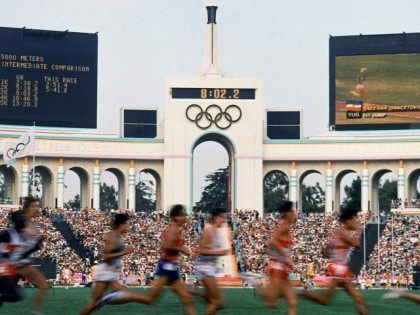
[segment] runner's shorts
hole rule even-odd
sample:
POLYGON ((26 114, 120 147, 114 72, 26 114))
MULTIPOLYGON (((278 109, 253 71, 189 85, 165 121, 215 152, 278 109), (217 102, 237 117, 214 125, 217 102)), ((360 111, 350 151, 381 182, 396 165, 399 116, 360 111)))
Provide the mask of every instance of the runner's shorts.
POLYGON ((198 260, 195 267, 195 272, 198 278, 198 280, 202 280, 203 278, 210 277, 217 277, 215 276, 219 273, 219 269, 217 266, 215 262, 207 261, 202 261, 198 260))
POLYGON ((160 259, 157 265, 156 275, 160 277, 166 277, 172 282, 176 281, 180 279, 180 273, 178 264, 168 260, 160 259))
POLYGON ((100 263, 97 267, 95 277, 92 281, 107 282, 113 282, 118 280, 119 278, 119 270, 116 270, 115 267, 109 265, 105 263, 100 263))

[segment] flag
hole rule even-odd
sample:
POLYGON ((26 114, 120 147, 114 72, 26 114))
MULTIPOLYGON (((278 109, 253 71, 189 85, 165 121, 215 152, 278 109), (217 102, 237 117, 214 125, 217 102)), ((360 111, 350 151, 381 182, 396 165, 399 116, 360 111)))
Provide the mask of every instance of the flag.
POLYGON ((362 103, 361 101, 357 101, 349 100, 347 101, 346 102, 346 110, 352 112, 358 112, 362 111, 362 103))
POLYGON ((35 135, 33 129, 31 129, 24 134, 18 139, 7 144, 5 147, 3 154, 3 158, 8 167, 12 165, 16 159, 29 155, 33 154, 34 150, 35 135))

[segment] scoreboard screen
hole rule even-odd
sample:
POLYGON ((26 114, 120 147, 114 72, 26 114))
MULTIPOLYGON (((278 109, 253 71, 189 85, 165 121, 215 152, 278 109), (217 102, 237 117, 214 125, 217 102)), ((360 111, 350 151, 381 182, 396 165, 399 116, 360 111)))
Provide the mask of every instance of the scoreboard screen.
POLYGON ((97 128, 97 68, 98 38, 96 34, 9 28, 0 28, 0 124, 15 125, 31 125, 35 122, 37 126, 84 128, 97 128))
POLYGON ((267 110, 267 138, 274 140, 282 140, 301 139, 301 111, 281 111, 267 110))
POLYGON ((122 132, 122 138, 155 138, 157 135, 157 110, 147 109, 129 109, 121 108, 122 132))
POLYGON ((420 33, 404 33, 402 34, 347 36, 330 38, 330 125, 334 126, 335 130, 404 129, 420 129, 420 33))

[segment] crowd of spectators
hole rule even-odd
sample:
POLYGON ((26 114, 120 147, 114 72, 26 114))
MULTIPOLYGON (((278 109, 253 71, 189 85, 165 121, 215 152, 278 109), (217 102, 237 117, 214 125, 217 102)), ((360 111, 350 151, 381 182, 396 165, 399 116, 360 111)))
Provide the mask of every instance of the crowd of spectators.
POLYGON ((368 289, 377 288, 388 289, 395 288, 399 289, 402 288, 406 288, 410 289, 413 287, 414 283, 412 274, 400 274, 394 275, 389 271, 381 273, 374 274, 367 274, 364 267, 361 272, 354 281, 363 289, 368 289))
POLYGON ((420 208, 420 199, 414 198, 414 197, 410 199, 412 200, 408 200, 407 197, 404 201, 400 198, 393 200, 391 200, 391 208, 394 209, 400 209, 404 207, 405 208, 420 208))
MULTIPOLYGON (((111 228, 112 218, 116 211, 101 211, 90 209, 83 209, 76 211, 45 208, 35 220, 41 233, 47 235, 46 246, 36 253, 37 257, 56 257, 61 278, 68 274, 84 279, 89 278, 90 262, 82 260, 67 243, 61 234, 53 225, 53 221, 67 221, 76 237, 83 241, 84 246, 93 254, 93 263, 100 262, 104 236, 111 228)), ((420 255, 419 243, 420 217, 393 215, 388 221, 379 242, 380 254, 379 270, 378 265, 377 246, 370 256, 367 265, 362 270, 357 280, 364 286, 395 284, 408 285, 410 281, 411 267, 419 263, 420 255), (395 277, 390 280, 391 272, 395 277)), ((130 217, 130 232, 125 235, 123 241, 126 246, 132 246, 136 250, 130 255, 124 257, 123 274, 126 278, 134 274, 136 278, 146 279, 153 276, 157 262, 160 257, 161 235, 171 220, 161 212, 143 212, 125 211, 130 217)), ((293 242, 292 257, 294 264, 293 274, 299 277, 325 275, 328 260, 322 253, 332 232, 339 224, 336 215, 312 214, 304 215, 300 213, 292 231, 293 242)), ((250 271, 263 274, 268 263, 267 248, 271 232, 275 227, 279 219, 278 214, 271 213, 261 217, 257 211, 235 211, 229 222, 233 228, 233 237, 241 271, 250 271)), ((197 213, 189 219, 183 230, 184 241, 191 252, 190 256, 181 255, 180 262, 182 271, 187 274, 193 274, 199 236, 206 217, 205 213, 197 213)), ((8 225, 7 211, 0 211, 0 230, 8 225)), ((369 217, 364 218, 369 222, 369 217)))
POLYGON ((9 224, 8 215, 9 215, 9 211, 4 210, 0 210, 0 230, 2 230, 6 228, 9 224))
POLYGON ((400 277, 405 281, 412 274, 412 266, 420 264, 420 246, 419 242, 420 228, 420 216, 416 215, 406 216, 408 215, 393 215, 388 221, 378 243, 375 247, 369 258, 367 265, 362 274, 368 277, 377 277, 384 274, 393 274, 396 279, 400 277), (379 253, 379 264, 378 261, 378 251, 379 253))

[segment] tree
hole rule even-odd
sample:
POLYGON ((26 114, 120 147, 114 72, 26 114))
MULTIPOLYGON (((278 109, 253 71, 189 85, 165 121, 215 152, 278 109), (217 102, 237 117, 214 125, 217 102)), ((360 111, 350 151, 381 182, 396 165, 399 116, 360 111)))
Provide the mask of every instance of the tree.
POLYGON ((347 185, 344 187, 345 197, 341 206, 342 209, 351 209, 359 211, 361 211, 361 178, 358 176, 357 178, 353 180, 349 187, 347 185))
POLYGON ((320 213, 324 212, 325 206, 325 195, 324 191, 318 182, 313 186, 307 186, 302 183, 302 212, 307 213, 313 212, 320 213))
POLYGON ((104 210, 104 209, 108 208, 109 209, 117 209, 118 207, 118 192, 113 185, 109 186, 105 183, 102 183, 100 187, 100 209, 104 210))
POLYGON ((136 186, 136 194, 135 207, 136 211, 150 212, 155 210, 156 208, 156 200, 151 199, 155 196, 155 190, 153 186, 153 182, 151 181, 140 181, 136 186))
MULTIPOLYGON (((391 202, 392 200, 396 200, 398 197, 398 193, 397 182, 396 180, 392 180, 386 179, 383 183, 379 182, 378 193, 378 200, 379 210, 389 212, 391 208, 391 202)), ((401 201, 404 202, 404 200, 401 201)))
POLYGON ((202 193, 201 199, 196 204, 195 210, 202 210, 207 211, 217 207, 228 208, 229 190, 229 166, 219 169, 212 173, 207 175, 205 181, 207 184, 204 189, 202 193))
POLYGON ((271 172, 265 177, 263 186, 264 192, 264 212, 272 212, 277 210, 280 203, 288 198, 289 183, 287 177, 284 173, 280 172, 271 172))
POLYGON ((81 205, 81 201, 80 196, 78 193, 77 195, 75 195, 74 199, 68 201, 67 203, 68 207, 72 208, 73 209, 80 209, 81 205))

